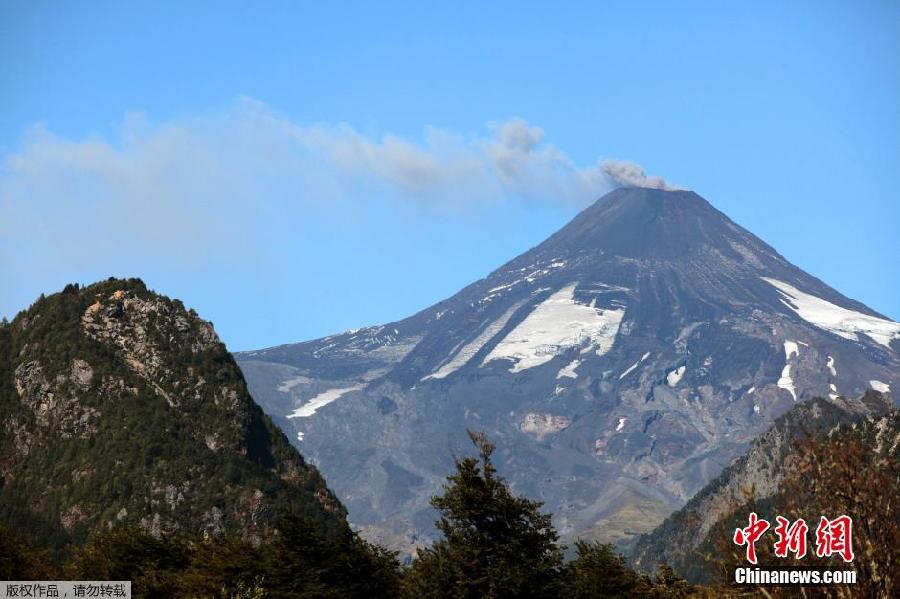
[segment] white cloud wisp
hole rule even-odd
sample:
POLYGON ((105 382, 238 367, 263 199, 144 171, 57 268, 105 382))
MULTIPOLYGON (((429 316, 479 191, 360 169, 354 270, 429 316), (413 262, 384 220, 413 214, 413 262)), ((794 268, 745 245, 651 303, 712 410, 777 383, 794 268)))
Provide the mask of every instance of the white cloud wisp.
MULTIPOLYGON (((605 161, 579 167, 562 151, 546 142, 543 130, 519 118, 491 124, 482 135, 465 135, 429 127, 420 141, 389 134, 373 137, 345 124, 299 124, 255 100, 244 97, 222 111, 155 124, 139 113, 127 114, 115 138, 96 136, 70 140, 38 124, 28 131, 19 147, 0 160, 0 269, 24 281, 46 272, 45 286, 69 278, 66 273, 127 271, 149 261, 187 270, 238 259, 253 249, 253 240, 282 214, 302 215, 324 210, 345 214, 364 213, 371 202, 421 206, 441 212, 467 211, 502 202, 526 201, 583 206, 621 184, 670 189, 659 177, 648 177, 636 164, 605 161)), ((0 290, 0 306, 20 303, 12 291, 0 290)))

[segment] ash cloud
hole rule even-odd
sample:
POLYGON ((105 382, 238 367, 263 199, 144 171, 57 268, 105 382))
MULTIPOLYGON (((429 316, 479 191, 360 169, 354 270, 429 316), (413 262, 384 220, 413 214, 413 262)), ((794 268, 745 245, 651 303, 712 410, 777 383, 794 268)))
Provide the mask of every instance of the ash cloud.
POLYGON ((634 162, 608 159, 600 162, 600 167, 603 172, 610 180, 619 185, 625 187, 641 187, 671 191, 683 189, 683 188, 670 184, 661 177, 647 175, 643 168, 634 162))
MULTIPOLYGON (((103 273, 116 264, 127 270, 132 264, 159 263, 194 273, 218 262, 253 261, 258 247, 267 248, 267 232, 279 215, 296 214, 312 223, 316 213, 354 215, 388 205, 413 214, 477 213, 483 207, 521 201, 581 208, 619 185, 674 189, 659 177, 649 176, 634 163, 606 160, 582 166, 551 143, 541 127, 518 118, 488 124, 482 132, 471 134, 428 127, 419 140, 392 134, 370 135, 346 124, 298 123, 255 100, 246 97, 219 111, 157 123, 139 113, 127 114, 115 135, 63 136, 38 123, 28 131, 17 148, 0 158, 0 269, 16 279, 39 271, 66 281, 66 273, 94 268, 103 273)), ((7 290, 0 289, 0 305, 10 303, 7 290)))
POLYGON ((463 134, 429 127, 420 141, 388 133, 379 137, 365 134, 346 124, 303 124, 294 122, 255 99, 243 98, 224 111, 156 124, 139 114, 127 114, 117 139, 92 136, 81 140, 61 137, 39 125, 28 134, 19 148, 3 158, 0 188, 13 204, 60 201, 53 195, 62 188, 75 197, 89 194, 91 202, 106 201, 121 206, 159 204, 184 208, 215 196, 220 204, 228 204, 234 196, 251 196, 260 203, 283 190, 304 189, 293 201, 329 201, 366 202, 371 195, 359 191, 374 189, 395 199, 458 209, 478 203, 524 199, 583 206, 617 186, 639 186, 663 189, 677 189, 659 177, 647 175, 638 164, 614 159, 580 167, 564 152, 546 141, 546 133, 539 127, 519 118, 488 124, 485 134, 463 134))

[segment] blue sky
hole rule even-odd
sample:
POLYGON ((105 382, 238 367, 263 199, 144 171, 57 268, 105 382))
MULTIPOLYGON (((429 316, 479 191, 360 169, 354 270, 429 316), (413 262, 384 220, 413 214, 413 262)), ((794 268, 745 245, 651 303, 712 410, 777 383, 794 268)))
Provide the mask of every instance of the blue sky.
POLYGON ((398 319, 436 302, 542 240, 616 182, 610 173, 625 160, 699 193, 806 271, 893 319, 900 319, 900 281, 897 201, 900 173, 900 2, 606 2, 551 6, 546 3, 308 3, 16 2, 0 1, 0 291, 0 313, 11 317, 41 293, 112 276, 141 276, 149 285, 198 309, 233 349, 250 349, 322 336, 344 329, 398 319))

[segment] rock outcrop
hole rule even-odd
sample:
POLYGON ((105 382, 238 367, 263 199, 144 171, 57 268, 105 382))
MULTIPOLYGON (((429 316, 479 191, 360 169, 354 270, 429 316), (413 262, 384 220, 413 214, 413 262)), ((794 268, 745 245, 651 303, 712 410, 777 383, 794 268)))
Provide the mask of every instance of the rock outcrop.
POLYGON ((288 510, 314 521, 325 533, 347 533, 345 510, 313 466, 307 463, 250 397, 239 369, 210 324, 180 303, 149 291, 140 280, 109 280, 82 289, 69 285, 64 292, 41 299, 9 323, 0 325, 0 402, 3 416, 0 434, 0 524, 16 527, 19 522, 40 522, 39 529, 30 530, 40 543, 54 545, 83 538, 92 529, 124 524, 141 526, 155 534, 184 532, 204 535, 233 534, 257 543, 273 536, 279 511, 288 510))

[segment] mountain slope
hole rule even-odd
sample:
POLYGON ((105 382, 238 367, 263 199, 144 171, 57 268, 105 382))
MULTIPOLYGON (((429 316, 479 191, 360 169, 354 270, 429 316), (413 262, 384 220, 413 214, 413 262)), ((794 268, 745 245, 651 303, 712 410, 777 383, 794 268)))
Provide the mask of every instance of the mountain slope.
POLYGON ((498 463, 517 491, 545 501, 565 539, 580 534, 618 542, 650 530, 742 453, 748 442, 797 402, 815 396, 859 396, 868 388, 888 389, 898 382, 900 325, 847 298, 789 263, 770 246, 737 225, 694 192, 628 188, 609 193, 544 242, 438 304, 402 321, 236 356, 257 401, 321 469, 348 506, 351 520, 371 537, 405 549, 430 536, 433 514, 426 504, 451 466, 450 452, 465 446, 465 429, 484 429, 498 445, 498 463))
POLYGON ((4 419, 0 435, 0 524, 32 534, 39 543, 57 546, 83 539, 88 531, 121 523, 141 526, 155 533, 180 532, 210 535, 233 534, 254 542, 270 538, 277 510, 287 509, 312 519, 324 533, 346 531, 345 512, 315 468, 309 466, 250 397, 239 369, 210 325, 180 303, 148 291, 140 280, 110 280, 81 289, 70 285, 61 293, 42 298, 8 324, 0 325, 0 405, 4 419))
MULTIPOLYGON (((642 570, 652 571, 663 562, 695 580, 709 580, 712 566, 697 556, 711 550, 710 531, 723 528, 720 523, 736 511, 744 516, 750 509, 742 508, 750 496, 758 507, 783 492, 782 481, 791 462, 796 460, 796 444, 811 436, 824 436, 844 425, 850 425, 874 418, 876 423, 891 411, 891 402, 876 391, 870 391, 859 400, 828 400, 817 398, 796 406, 776 420, 770 429, 755 439, 744 454, 701 490, 682 508, 670 516, 652 532, 638 538, 632 550, 631 560, 642 570)), ((889 422, 896 422, 898 413, 895 409, 889 422)))

